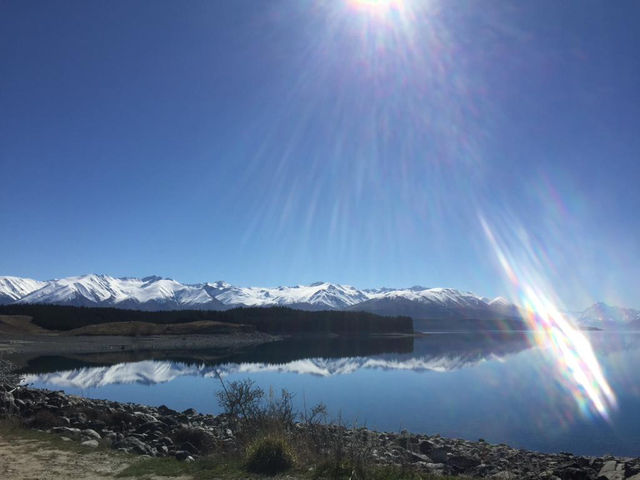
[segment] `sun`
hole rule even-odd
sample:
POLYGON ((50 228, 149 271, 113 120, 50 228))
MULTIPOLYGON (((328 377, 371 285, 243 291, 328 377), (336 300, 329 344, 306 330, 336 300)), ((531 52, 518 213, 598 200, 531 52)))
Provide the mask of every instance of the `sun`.
POLYGON ((371 13, 382 14, 386 13, 392 10, 401 10, 404 4, 404 0, 347 0, 348 4, 357 9, 364 10, 371 13))

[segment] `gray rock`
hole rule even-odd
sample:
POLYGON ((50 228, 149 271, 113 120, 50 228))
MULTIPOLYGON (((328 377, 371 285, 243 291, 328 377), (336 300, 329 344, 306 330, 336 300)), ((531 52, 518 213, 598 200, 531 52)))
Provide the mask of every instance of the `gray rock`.
POLYGON ((509 471, 501 471, 492 475, 490 478, 497 480, 514 480, 518 477, 515 474, 509 471))
POLYGON ((139 411, 132 412, 135 417, 144 422, 153 422, 153 423, 157 422, 157 419, 153 416, 147 413, 139 411))
POLYGON ((410 462, 418 462, 433 463, 431 458, 425 455, 414 452, 408 451, 408 458, 410 462))
POLYGON ((81 434, 81 430, 77 428, 67 427, 54 427, 52 430, 53 433, 63 434, 64 435, 73 438, 79 438, 81 434))
POLYGON ((620 464, 615 460, 610 460, 605 462, 598 474, 598 479, 602 478, 604 480, 625 480, 624 464, 620 463, 620 464))
POLYGON ((436 448, 433 444, 433 443, 427 440, 423 440, 418 443, 418 448, 421 453, 424 454, 428 455, 434 448, 436 448))
POLYGON ((182 450, 180 450, 175 453, 175 458, 180 461, 183 461, 190 457, 189 452, 182 450))
POLYGON ((562 480, 593 480, 595 477, 595 472, 589 469, 585 469, 578 466, 570 466, 563 469, 556 470, 553 472, 557 478, 559 478, 562 480))
POLYGON ((88 440, 81 442, 81 445, 89 447, 96 448, 99 446, 99 442, 97 440, 93 439, 89 440, 88 440))
POLYGON ((136 453, 143 454, 153 455, 151 447, 150 447, 139 439, 135 437, 129 436, 120 441, 117 442, 113 445, 117 448, 123 448, 128 449, 136 453))
POLYGON ((81 432, 84 436, 92 438, 90 439, 100 440, 103 438, 102 437, 99 433, 92 429, 85 429, 81 432))
POLYGON ((468 470, 480 465, 481 461, 476 457, 465 455, 451 455, 448 460, 447 464, 454 467, 457 469, 464 471, 468 470))
POLYGON ((447 450, 442 448, 434 448, 427 454, 434 462, 439 463, 448 463, 449 457, 447 450))
POLYGON ((442 463, 426 463, 424 466, 427 470, 433 473, 441 472, 445 469, 445 465, 442 463))

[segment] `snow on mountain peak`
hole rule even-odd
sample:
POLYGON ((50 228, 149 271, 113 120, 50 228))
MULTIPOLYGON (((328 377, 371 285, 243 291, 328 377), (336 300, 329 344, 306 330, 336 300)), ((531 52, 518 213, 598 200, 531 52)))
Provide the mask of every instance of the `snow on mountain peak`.
POLYGON ((498 296, 487 303, 491 306, 510 306, 511 304, 508 300, 503 297, 498 296))
POLYGON ((615 326, 624 326, 632 323, 636 324, 640 324, 640 310, 611 306, 603 302, 599 302, 594 304, 579 314, 578 320, 580 324, 591 326, 600 326, 604 325, 615 326))
POLYGON ((10 276, 0 276, 0 303, 9 303, 20 299, 32 292, 37 290, 46 285, 46 282, 25 278, 10 276))
POLYGON ((41 303, 84 306, 108 306, 152 310, 179 309, 224 309, 239 306, 252 306, 256 307, 280 305, 312 310, 357 308, 362 304, 364 310, 371 301, 393 301, 411 302, 419 305, 453 309, 472 309, 485 308, 491 304, 510 305, 503 298, 489 301, 472 293, 459 291, 451 288, 427 288, 418 285, 402 289, 385 288, 361 290, 352 286, 326 282, 316 282, 306 285, 267 287, 240 287, 221 281, 193 284, 183 284, 175 280, 158 276, 138 278, 125 277, 119 278, 101 274, 88 274, 43 282, 15 277, 0 277, 0 303, 41 303))

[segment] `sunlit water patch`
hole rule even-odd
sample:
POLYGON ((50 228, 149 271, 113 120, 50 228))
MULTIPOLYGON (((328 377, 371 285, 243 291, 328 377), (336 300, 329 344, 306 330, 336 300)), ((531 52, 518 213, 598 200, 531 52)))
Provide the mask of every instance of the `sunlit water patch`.
POLYGON ((461 334, 436 335, 412 341, 409 348, 396 344, 390 349, 397 353, 383 353, 377 344, 370 355, 362 344, 349 356, 349 348, 342 346, 333 355, 325 351, 319 356, 305 356, 301 347, 294 344, 273 345, 241 354, 223 361, 189 360, 143 360, 67 368, 33 368, 25 380, 37 387, 53 388, 89 397, 157 405, 163 404, 178 410, 194 407, 200 412, 219 413, 215 393, 221 389, 218 373, 226 382, 250 378, 267 391, 284 388, 296 394, 295 400, 299 409, 308 408, 318 402, 325 402, 332 417, 381 430, 407 430, 475 440, 479 439, 542 451, 570 451, 582 454, 638 455, 640 451, 640 374, 634 366, 640 364, 639 334, 598 333, 589 334, 597 356, 618 396, 619 406, 608 419, 584 415, 571 393, 558 387, 554 363, 542 346, 531 347, 532 340, 520 334, 490 338, 461 334))

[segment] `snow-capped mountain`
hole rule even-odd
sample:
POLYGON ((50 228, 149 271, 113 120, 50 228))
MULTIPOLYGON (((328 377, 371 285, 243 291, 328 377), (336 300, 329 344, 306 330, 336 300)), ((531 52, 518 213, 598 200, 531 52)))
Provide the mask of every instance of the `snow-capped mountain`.
POLYGON ((399 290, 382 289, 378 291, 370 291, 368 300, 348 308, 352 310, 361 310, 382 315, 404 315, 419 319, 468 318, 475 318, 480 319, 493 318, 504 313, 505 307, 502 299, 490 300, 476 295, 470 292, 463 292, 449 288, 434 288, 413 287, 399 290))
POLYGON ((51 304, 81 306, 105 306, 149 310, 188 309, 212 309, 217 310, 241 306, 268 306, 279 305, 310 310, 331 309, 342 309, 369 299, 368 294, 351 286, 320 282, 305 286, 265 288, 261 287, 239 287, 220 281, 214 283, 192 284, 183 284, 174 280, 155 276, 140 278, 117 278, 106 275, 91 274, 42 282, 14 277, 0 277, 0 304, 16 303, 23 304, 51 304))
POLYGON ((633 328, 640 328, 640 310, 611 306, 599 301, 579 314, 578 321, 581 325, 608 329, 633 328))
POLYGON ((46 282, 43 282, 27 278, 14 277, 10 276, 0 277, 0 304, 9 303, 13 302, 22 298, 34 291, 38 290, 46 285, 46 282))
POLYGON ((306 286, 301 285, 289 287, 264 288, 260 287, 236 287, 223 282, 217 282, 213 284, 206 284, 205 287, 209 293, 226 305, 266 306, 277 305, 296 307, 307 309, 342 309, 363 302, 369 298, 365 293, 351 286, 319 282, 306 286))
POLYGON ((239 287, 220 281, 211 283, 183 284, 175 280, 154 276, 142 278, 117 278, 106 275, 90 274, 42 282, 14 277, 0 277, 0 304, 51 304, 81 306, 101 306, 145 310, 194 309, 219 310, 242 306, 284 306, 307 310, 360 310, 386 315, 407 315, 416 318, 486 318, 515 313, 515 307, 505 300, 500 298, 491 300, 471 293, 448 288, 429 288, 418 286, 402 289, 387 288, 363 290, 347 285, 319 282, 309 285, 285 286, 269 288, 261 287, 239 287))
POLYGON ((47 282, 40 288, 18 299, 14 303, 25 303, 69 305, 78 306, 112 306, 122 308, 131 308, 147 310, 163 310, 181 308, 201 308, 214 309, 221 308, 222 304, 198 286, 184 285, 174 280, 159 277, 131 278, 116 278, 105 275, 98 275, 92 274, 81 276, 58 279, 47 282))

